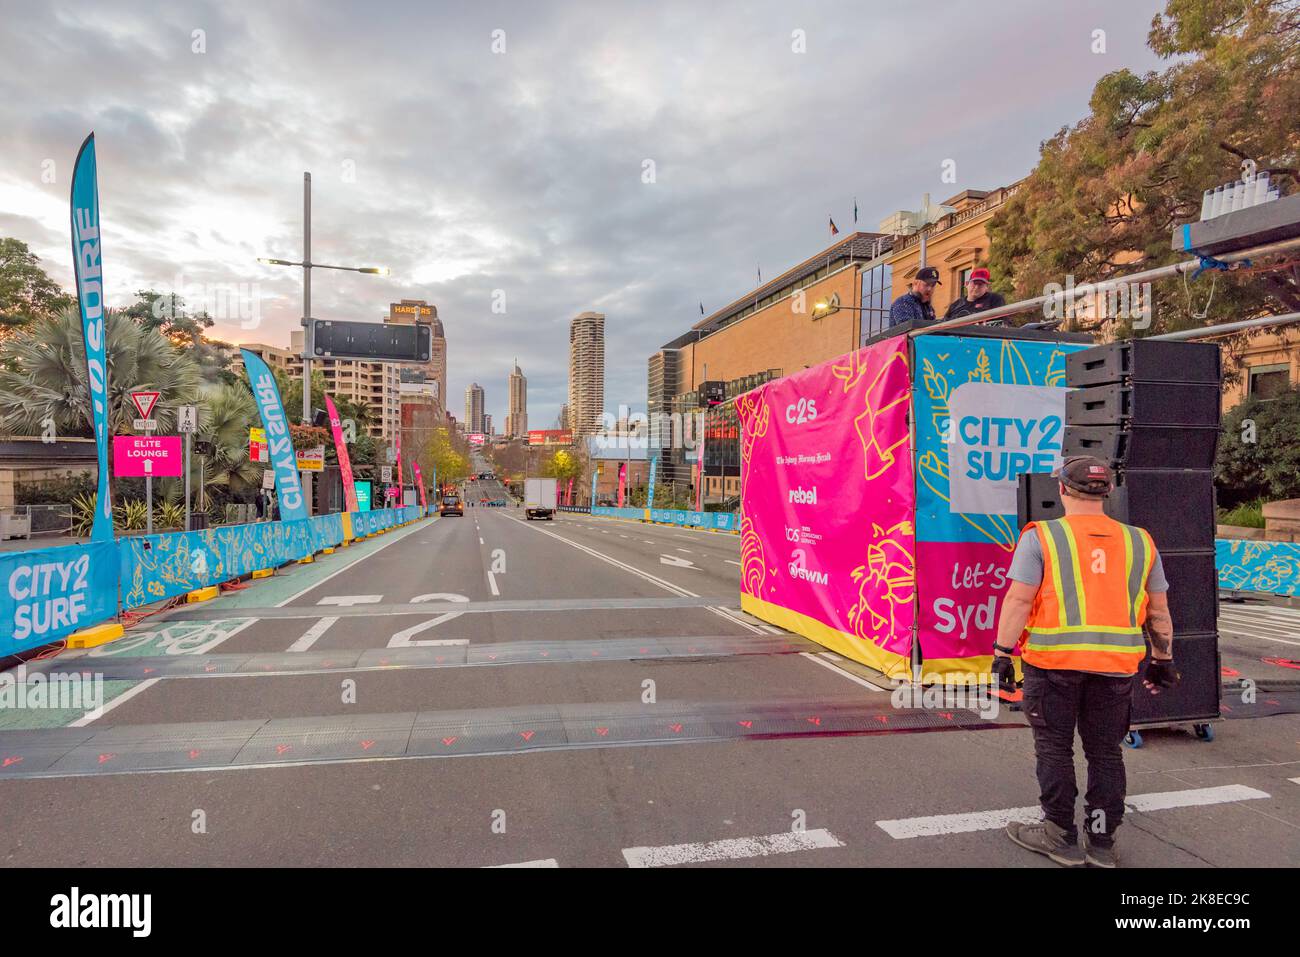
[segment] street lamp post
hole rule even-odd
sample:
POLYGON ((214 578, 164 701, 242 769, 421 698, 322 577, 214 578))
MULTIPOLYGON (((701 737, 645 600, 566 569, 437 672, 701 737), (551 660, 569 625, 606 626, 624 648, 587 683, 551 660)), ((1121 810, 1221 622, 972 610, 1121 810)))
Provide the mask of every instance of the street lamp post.
MULTIPOLYGON (((302 360, 302 424, 311 425, 311 358, 308 351, 307 330, 311 321, 311 269, 316 268, 331 269, 377 275, 390 275, 389 267, 352 267, 312 263, 311 258, 311 174, 305 170, 303 184, 303 257, 300 263, 280 259, 258 258, 260 263, 271 265, 296 266, 303 268, 303 315, 301 321, 304 331, 304 342, 302 360)), ((301 478, 308 514, 314 511, 312 474, 303 471, 301 478)))

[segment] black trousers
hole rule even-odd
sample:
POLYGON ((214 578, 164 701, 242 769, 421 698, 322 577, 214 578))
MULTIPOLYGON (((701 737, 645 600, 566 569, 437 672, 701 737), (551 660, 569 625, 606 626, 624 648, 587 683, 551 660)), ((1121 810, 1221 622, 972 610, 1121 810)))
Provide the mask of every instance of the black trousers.
POLYGON ((1129 727, 1133 676, 1115 677, 1073 670, 1043 669, 1024 663, 1023 708, 1033 732, 1041 803, 1046 819, 1064 829, 1070 842, 1077 841, 1075 809, 1078 790, 1072 756, 1076 726, 1087 762, 1087 783, 1084 825, 1090 841, 1099 846, 1110 845, 1123 818, 1126 781, 1121 742, 1129 727))

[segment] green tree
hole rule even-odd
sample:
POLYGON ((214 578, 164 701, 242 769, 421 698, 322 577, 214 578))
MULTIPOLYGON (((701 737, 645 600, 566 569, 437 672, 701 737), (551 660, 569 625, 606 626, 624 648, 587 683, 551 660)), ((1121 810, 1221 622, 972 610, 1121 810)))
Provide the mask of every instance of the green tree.
MULTIPOLYGON (((1043 143, 1039 164, 989 224, 990 262, 996 285, 1010 300, 1042 295, 1047 283, 1063 283, 1068 274, 1079 284, 1186 259, 1170 247, 1175 226, 1198 219, 1204 190, 1240 176, 1242 160, 1252 159, 1286 194, 1299 180, 1300 123, 1300 6, 1293 0, 1168 0, 1163 14, 1156 15, 1147 41, 1151 49, 1174 65, 1142 76, 1123 69, 1102 77, 1093 90, 1090 115, 1043 143)), ((1300 310, 1300 271, 1293 266, 1258 275, 1215 273, 1186 288, 1180 280, 1154 284, 1153 333, 1258 314, 1300 310), (1217 283, 1207 318, 1201 318, 1212 282, 1217 283)))
POLYGON ((31 253, 27 244, 15 238, 0 238, 0 338, 4 338, 35 319, 53 316, 75 304, 75 298, 64 292, 57 283, 51 280, 39 264, 39 257, 31 253))
POLYGON ((235 347, 228 343, 207 337, 205 332, 214 325, 214 320, 204 311, 193 313, 187 311, 184 300, 176 294, 165 294, 152 289, 137 291, 137 300, 123 311, 146 329, 157 330, 178 348, 190 351, 205 380, 234 382, 238 377, 229 370, 235 354, 235 347))
POLYGON ((1300 387, 1268 399, 1249 398, 1225 415, 1216 462, 1216 485, 1219 491, 1219 505, 1226 508, 1258 499, 1272 500, 1300 498, 1300 431, 1300 387))
MULTIPOLYGON (((71 308, 51 318, 34 321, 5 343, 6 367, 0 369, 0 432, 28 435, 82 436, 93 435, 81 318, 77 309, 71 308)), ((155 329, 146 329, 119 311, 109 310, 105 312, 110 433, 128 433, 137 414, 128 396, 132 390, 154 390, 161 393, 154 417, 163 433, 175 430, 175 406, 197 402, 201 375, 192 357, 177 348, 155 329)))

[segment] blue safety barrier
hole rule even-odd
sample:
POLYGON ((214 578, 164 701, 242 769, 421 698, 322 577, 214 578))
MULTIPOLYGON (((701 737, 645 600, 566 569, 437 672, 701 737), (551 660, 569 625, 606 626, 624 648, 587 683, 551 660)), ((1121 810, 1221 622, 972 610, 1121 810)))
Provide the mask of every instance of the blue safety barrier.
MULTIPOLYGON (((731 531, 739 527, 739 513, 727 512, 705 512, 671 509, 650 509, 648 521, 690 527, 731 531)), ((643 508, 596 507, 590 510, 592 515, 646 521, 647 517, 647 510, 643 508)))
POLYGON ((1257 592, 1291 596, 1300 595, 1300 543, 1247 540, 1231 540, 1217 539, 1216 544, 1216 563, 1220 588, 1225 590, 1257 592))

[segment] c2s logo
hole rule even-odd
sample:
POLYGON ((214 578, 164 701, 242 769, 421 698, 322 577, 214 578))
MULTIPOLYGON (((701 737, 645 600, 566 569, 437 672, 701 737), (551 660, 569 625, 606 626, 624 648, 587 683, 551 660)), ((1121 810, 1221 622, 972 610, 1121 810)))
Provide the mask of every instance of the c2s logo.
POLYGON ((815 399, 806 399, 800 398, 797 402, 788 405, 785 411, 786 422, 793 424, 802 424, 816 420, 817 412, 815 405, 815 399))

